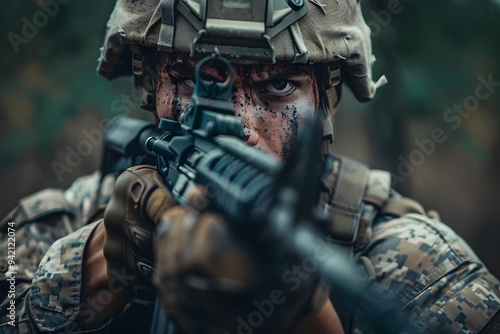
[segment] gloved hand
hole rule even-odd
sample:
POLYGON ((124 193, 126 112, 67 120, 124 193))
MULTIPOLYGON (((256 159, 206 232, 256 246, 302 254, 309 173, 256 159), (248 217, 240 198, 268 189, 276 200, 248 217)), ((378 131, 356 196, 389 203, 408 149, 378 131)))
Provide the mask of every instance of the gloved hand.
POLYGON ((153 279, 164 307, 185 333, 228 333, 243 332, 264 333, 291 332, 304 320, 318 310, 328 296, 328 290, 324 285, 320 286, 318 276, 313 273, 302 276, 291 284, 290 277, 284 278, 284 273, 291 270, 290 264, 280 265, 260 250, 233 235, 228 227, 228 223, 218 214, 211 212, 201 212, 188 208, 177 206, 166 211, 158 228, 155 240, 156 270, 153 279))
POLYGON ((103 249, 107 264, 108 277, 117 277, 121 283, 125 279, 130 288, 139 296, 148 300, 153 300, 155 296, 155 290, 151 283, 151 277, 154 266, 152 234, 160 220, 161 214, 171 207, 175 205, 173 198, 154 167, 146 166, 135 166, 128 169, 117 178, 113 195, 104 213, 104 224, 106 231, 106 236, 103 249))

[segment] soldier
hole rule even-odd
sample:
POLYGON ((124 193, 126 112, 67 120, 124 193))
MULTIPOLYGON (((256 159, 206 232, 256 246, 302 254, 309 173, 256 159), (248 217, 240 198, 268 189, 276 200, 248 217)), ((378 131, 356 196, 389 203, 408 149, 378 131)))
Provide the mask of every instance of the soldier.
MULTIPOLYGON (((152 111, 156 118, 177 119, 186 109, 193 90, 194 66, 203 55, 216 51, 232 60, 236 73, 232 107, 242 122, 247 144, 283 160, 287 158, 308 119, 321 118, 323 125, 321 149, 324 169, 321 176, 322 190, 318 206, 330 213, 333 223, 325 240, 329 245, 348 244, 345 248, 363 268, 374 295, 393 296, 401 313, 408 317, 416 332, 471 333, 495 332, 499 327, 500 285, 464 241, 434 215, 429 215, 416 203, 390 190, 390 174, 380 171, 369 171, 363 166, 346 158, 334 156, 331 151, 332 136, 331 117, 339 100, 342 82, 350 87, 359 101, 370 101, 386 78, 373 82, 370 69, 373 62, 368 27, 364 24, 358 1, 258 1, 118 0, 110 19, 99 65, 99 73, 109 79, 132 74, 144 94, 144 108, 152 111), (337 226, 348 226, 348 234, 338 230, 337 226)), ((6 278, 16 277, 15 297, 11 298, 9 280, 1 279, 0 331, 5 333, 84 332, 146 332, 152 320, 154 290, 151 280, 155 281, 160 298, 169 315, 168 329, 187 333, 212 332, 228 333, 283 332, 353 333, 368 332, 370 328, 327 284, 304 262, 299 266, 277 270, 253 248, 232 235, 224 218, 216 213, 196 209, 196 193, 186 207, 177 205, 155 169, 148 166, 135 166, 118 176, 95 174, 79 179, 67 191, 49 189, 23 199, 1 224, 3 230, 15 224, 17 267, 8 267, 8 239, 2 235, 0 266, 6 278), (156 248, 152 246, 153 232, 157 226, 156 248)), ((212 80, 222 80, 219 68, 208 66, 202 74, 212 80)))

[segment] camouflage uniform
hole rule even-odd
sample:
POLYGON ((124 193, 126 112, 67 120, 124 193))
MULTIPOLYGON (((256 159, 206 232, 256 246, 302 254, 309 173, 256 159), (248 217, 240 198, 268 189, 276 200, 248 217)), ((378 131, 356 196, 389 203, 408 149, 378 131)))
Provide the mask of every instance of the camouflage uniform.
MULTIPOLYGON (((65 277, 62 272, 69 270, 69 262, 80 264, 82 254, 81 250, 84 245, 66 244, 61 238, 68 236, 87 238, 89 234, 89 227, 78 230, 90 217, 97 199, 98 187, 100 178, 98 172, 78 179, 65 192, 58 189, 47 189, 20 200, 19 205, 1 222, 0 247, 0 270, 2 274, 0 282, 0 333, 30 332, 27 311, 32 310, 36 302, 32 303, 30 308, 27 304, 33 296, 53 294, 62 295, 69 298, 68 290, 62 289, 62 283, 65 277), (50 263, 64 263, 64 267, 52 272, 52 287, 48 289, 35 284, 41 272, 47 271, 47 267, 38 267, 45 255, 45 261, 50 260, 56 249, 60 249, 60 254, 64 255, 60 262, 50 263), (11 299, 7 297, 8 286, 5 278, 14 276, 16 284, 16 327, 9 325, 10 319, 6 310, 11 299), (16 268, 11 268, 7 265, 8 253, 8 243, 7 232, 8 222, 15 222, 15 256, 16 268), (54 282, 61 282, 60 286, 54 286, 54 282), (67 258, 72 261, 64 262, 67 258)), ((105 180, 99 196, 99 203, 107 202, 111 196, 112 184, 105 180)), ((45 321, 52 321, 48 317, 45 321)))
MULTIPOLYGON (((390 176, 385 172, 372 172, 360 218, 362 228, 354 244, 355 257, 365 268, 375 294, 394 296, 402 313, 409 312, 412 323, 422 330, 449 333, 477 333, 497 313, 500 306, 500 289, 498 280, 492 276, 464 241, 445 225, 425 214, 398 214, 380 205, 400 196, 390 190, 390 176)), ((82 260, 85 244, 97 222, 87 224, 95 208, 109 199, 108 187, 98 187, 100 177, 96 174, 79 180, 65 193, 54 191, 23 200, 1 225, 0 261, 8 259, 8 242, 4 232, 10 219, 16 222, 16 257, 18 267, 16 277, 16 327, 10 326, 7 294, 9 283, 1 276, 0 332, 78 332, 75 320, 82 305, 90 306, 82 318, 89 319, 107 304, 105 293, 95 300, 81 300, 82 260)), ((359 101, 370 101, 377 89, 386 82, 385 76, 373 82, 371 69, 375 59, 371 52, 370 29, 363 20, 359 0, 321 2, 310 0, 306 10, 288 8, 287 1, 266 2, 277 6, 270 20, 261 17, 259 28, 251 33, 262 37, 248 43, 252 50, 265 57, 266 63, 275 62, 313 64, 321 76, 318 89, 321 96, 317 115, 323 118, 323 155, 331 150, 333 131, 328 112, 329 108, 338 105, 339 82, 347 83, 359 101), (268 21, 277 21, 276 26, 270 26, 268 21)), ((134 74, 136 86, 143 88, 145 108, 155 110, 155 81, 149 71, 155 52, 204 53, 217 48, 223 56, 243 57, 248 51, 239 30, 234 28, 234 19, 211 7, 210 15, 203 15, 197 1, 182 1, 192 5, 173 6, 181 1, 140 0, 118 0, 110 21, 98 68, 100 74, 109 79, 134 74), (205 29, 208 19, 227 20, 223 34, 219 29, 205 29), (184 8, 182 16, 175 8, 184 8), (224 37, 228 38, 223 44, 218 42, 224 37), (217 45, 210 44, 217 39, 217 45)), ((139 332, 146 332, 151 317, 137 315, 141 312, 148 314, 148 307, 134 299, 133 306, 94 332, 120 331, 112 327, 128 320, 141 319, 143 327, 139 332)), ((368 331, 356 318, 352 330, 357 333, 368 331)), ((253 1, 260 14, 268 12, 262 1, 253 1)), ((9 268, 1 261, 0 268, 4 272, 9 268)), ((129 333, 135 331, 126 324, 129 333)), ((296 5, 302 1, 289 1, 296 5)), ((119 289, 119 285, 109 288, 119 289)))
MULTIPOLYGON (((439 221, 420 214, 409 214, 397 217, 389 212, 382 212, 368 201, 364 207, 361 221, 365 227, 363 232, 358 238, 355 249, 355 258, 365 266, 368 278, 373 281, 372 288, 373 293, 395 298, 402 312, 410 315, 410 322, 424 333, 430 332, 447 333, 478 333, 500 308, 500 285, 498 280, 491 275, 467 244, 448 227, 439 221)), ((59 206, 52 205, 48 213, 41 212, 38 216, 33 208, 47 205, 37 200, 27 201, 23 200, 10 216, 17 219, 16 252, 18 269, 16 279, 17 310, 15 327, 10 325, 5 300, 0 309, 0 333, 80 332, 74 321, 82 304, 94 305, 84 318, 92 320, 92 309, 96 312, 106 306, 106 295, 96 301, 80 300, 82 256, 87 239, 98 222, 87 224, 71 234, 71 232, 85 223, 96 204, 108 202, 113 181, 108 178, 106 187, 101 187, 97 200, 99 176, 94 174, 77 180, 71 188, 60 194, 59 206)), ((147 331, 150 321, 151 308, 135 299, 132 306, 98 330, 89 332, 118 332, 117 325, 130 330, 127 320, 133 320, 141 325, 141 332, 147 331)), ((372 170, 365 198, 370 198, 385 201, 400 196, 390 189, 390 174, 372 170)), ((369 332, 357 318, 354 323, 354 333, 369 332)), ((6 258, 6 241, 3 235, 0 246, 1 262, 6 258)))

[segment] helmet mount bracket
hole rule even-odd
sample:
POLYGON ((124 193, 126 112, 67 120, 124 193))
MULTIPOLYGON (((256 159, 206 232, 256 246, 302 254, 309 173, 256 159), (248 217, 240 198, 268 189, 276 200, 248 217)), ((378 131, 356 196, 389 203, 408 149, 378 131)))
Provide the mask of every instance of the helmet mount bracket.
POLYGON ((243 59, 247 62, 272 63, 276 62, 275 50, 270 41, 273 37, 292 25, 308 13, 308 8, 305 2, 301 0, 288 1, 282 0, 267 0, 263 1, 241 0, 213 0, 209 5, 207 0, 194 1, 190 0, 179 0, 175 8, 185 17, 198 32, 191 46, 190 57, 212 54, 217 46, 222 56, 235 60, 243 59))

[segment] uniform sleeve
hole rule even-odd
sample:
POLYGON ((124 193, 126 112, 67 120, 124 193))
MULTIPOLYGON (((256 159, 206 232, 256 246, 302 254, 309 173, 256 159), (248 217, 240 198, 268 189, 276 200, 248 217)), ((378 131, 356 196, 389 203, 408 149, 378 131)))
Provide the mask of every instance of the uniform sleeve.
POLYGON ((362 254, 369 258, 375 269, 376 276, 372 289, 375 294, 393 297, 402 310, 419 333, 478 333, 500 309, 500 283, 487 269, 463 239, 443 223, 418 214, 409 214, 399 218, 380 220, 374 224, 372 241, 362 254))
POLYGON ((26 300, 30 295, 36 272, 44 268, 39 268, 39 264, 55 241, 70 234, 82 226, 89 216, 96 196, 100 177, 97 172, 88 176, 77 179, 70 188, 65 191, 57 189, 46 189, 24 198, 19 201, 19 205, 0 222, 0 333, 27 333, 31 331, 26 300))
MULTIPOLYGON (((101 333, 109 323, 96 330, 81 332, 74 321, 79 313, 81 306, 85 303, 97 303, 100 301, 85 301, 80 299, 82 275, 83 252, 88 239, 99 221, 82 228, 67 236, 56 241, 50 248, 42 260, 35 274, 31 285, 31 289, 25 301, 29 322, 32 327, 37 329, 32 332, 53 333, 63 332, 68 333, 101 333)), ((88 316, 89 321, 95 315, 90 312, 88 316)), ((94 311, 98 311, 97 307, 94 311)))

